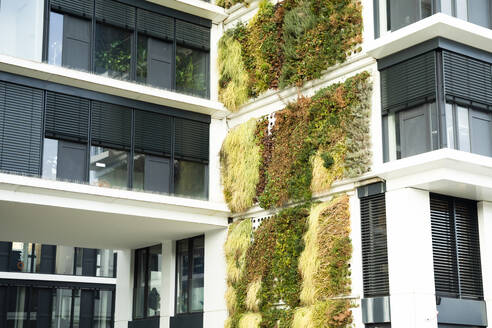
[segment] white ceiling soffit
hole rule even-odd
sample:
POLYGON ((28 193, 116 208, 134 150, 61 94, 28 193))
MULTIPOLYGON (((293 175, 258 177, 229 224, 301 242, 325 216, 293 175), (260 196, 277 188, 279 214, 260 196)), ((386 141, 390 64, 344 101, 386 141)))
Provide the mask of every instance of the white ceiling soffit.
POLYGON ((225 20, 228 16, 226 13, 224 8, 203 0, 147 0, 147 1, 163 6, 204 18, 211 20, 215 24, 219 23, 225 20))

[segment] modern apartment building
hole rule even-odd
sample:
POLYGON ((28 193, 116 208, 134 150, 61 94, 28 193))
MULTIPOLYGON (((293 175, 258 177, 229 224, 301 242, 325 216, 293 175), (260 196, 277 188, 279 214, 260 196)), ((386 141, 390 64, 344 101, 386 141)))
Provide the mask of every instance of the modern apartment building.
POLYGON ((492 0, 362 0, 363 31, 361 49, 298 88, 290 87, 261 93, 230 113, 219 100, 220 73, 217 64, 219 40, 226 31, 254 20, 260 4, 258 0, 225 8, 200 0, 0 0, 0 241, 0 328, 194 327, 223 328, 229 313, 226 304, 226 262, 223 248, 231 222, 246 218, 256 227, 280 210, 256 205, 241 213, 230 212, 222 192, 219 153, 229 131, 253 118, 269 117, 274 126, 276 113, 288 103, 366 71, 372 83, 370 105, 371 168, 354 178, 338 179, 328 191, 313 194, 313 201, 323 201, 341 193, 349 196, 352 247, 350 296, 352 321, 356 328, 410 327, 415 328, 487 327, 492 317, 492 17, 492 0))

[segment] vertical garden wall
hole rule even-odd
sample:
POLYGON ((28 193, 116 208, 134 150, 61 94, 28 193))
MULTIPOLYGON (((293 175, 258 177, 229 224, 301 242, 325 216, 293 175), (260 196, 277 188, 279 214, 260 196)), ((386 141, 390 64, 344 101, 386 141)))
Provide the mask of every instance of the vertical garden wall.
MULTIPOLYGON (((255 97, 269 89, 285 88, 291 86, 301 86, 307 81, 321 77, 323 71, 336 64, 344 62, 351 53, 360 51, 359 45, 362 41, 362 19, 360 2, 355 0, 285 0, 274 5, 267 0, 260 0, 258 14, 247 24, 238 24, 235 28, 228 30, 219 42, 218 66, 219 70, 219 98, 230 111, 235 111, 251 97, 255 97)), ((227 8, 233 5, 238 0, 218 0, 217 4, 227 8)))
POLYGON ((249 121, 232 129, 224 141, 220 154, 223 186, 226 200, 232 211, 241 212, 256 204, 269 209, 283 208, 277 215, 265 221, 254 232, 250 219, 239 220, 230 226, 225 248, 228 272, 228 288, 226 296, 229 314, 226 326, 231 328, 280 327, 306 328, 331 327, 348 327, 352 322, 350 294, 350 274, 349 263, 351 258, 350 219, 347 196, 339 195, 324 203, 313 203, 312 194, 329 191, 334 181, 358 176, 370 170, 369 118, 371 86, 369 73, 363 72, 319 91, 311 98, 300 98, 275 114, 275 123, 271 125, 267 117, 249 121))

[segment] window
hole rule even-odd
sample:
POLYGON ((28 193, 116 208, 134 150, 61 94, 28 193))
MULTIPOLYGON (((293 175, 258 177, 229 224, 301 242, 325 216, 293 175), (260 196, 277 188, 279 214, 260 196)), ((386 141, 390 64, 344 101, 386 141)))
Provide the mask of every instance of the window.
MULTIPOLYGON (((65 86, 60 86, 63 92, 51 91, 0 81, 0 116, 7 122, 0 127, 0 170, 58 180, 81 183, 89 183, 96 186, 140 190, 204 199, 208 199, 209 116, 116 97, 89 92, 65 86), (82 99, 81 95, 93 97, 82 99)), ((43 88, 44 82, 28 79, 21 83, 36 84, 43 88)), ((10 76, 22 80, 22 76, 10 76)))
POLYGON ((462 199, 433 194, 431 193, 430 200, 434 269, 436 292, 438 296, 466 299, 483 299, 483 295, 478 224, 476 202, 462 199))
POLYGON ((78 1, 64 0, 51 0, 51 6, 46 59, 48 63, 96 73, 113 78, 135 81, 163 89, 174 90, 200 97, 209 97, 209 58, 211 22, 197 17, 188 17, 189 21, 183 21, 172 16, 173 12, 161 7, 146 3, 139 3, 137 7, 113 0, 82 0, 78 1), (91 31, 94 25, 96 31, 91 31))
POLYGON ((2 0, 0 3, 0 38, 0 54, 4 54, 29 60, 41 61, 42 57, 43 24, 44 4, 44 0, 2 0))
POLYGON ((176 245, 177 251, 177 270, 176 293, 176 314, 182 314, 203 311, 204 265, 204 236, 194 237, 194 238, 177 241, 176 245))
POLYGON ((156 245, 151 247, 140 249, 135 251, 135 277, 134 304, 133 315, 134 319, 141 319, 158 316, 160 315, 161 285, 162 261, 162 245, 156 245))
POLYGON ((448 139, 448 147, 487 156, 492 156, 492 113, 468 107, 447 103, 446 106, 446 127, 448 139))
POLYGON ((440 5, 440 12, 447 14, 472 23, 488 28, 492 28, 492 1, 490 0, 376 0, 374 9, 375 27, 375 37, 377 38, 381 35, 383 35, 389 31, 394 31, 432 15, 436 12, 440 5))
POLYGON ((17 272, 32 272, 30 273, 40 272, 41 254, 41 245, 39 244, 16 242, 12 243, 10 262, 10 271, 17 272))
POLYGON ((389 290, 388 262, 387 249, 386 211, 385 204, 385 193, 377 193, 377 194, 366 196, 360 198, 361 214, 362 257, 363 265, 363 279, 364 297, 389 296, 389 290))

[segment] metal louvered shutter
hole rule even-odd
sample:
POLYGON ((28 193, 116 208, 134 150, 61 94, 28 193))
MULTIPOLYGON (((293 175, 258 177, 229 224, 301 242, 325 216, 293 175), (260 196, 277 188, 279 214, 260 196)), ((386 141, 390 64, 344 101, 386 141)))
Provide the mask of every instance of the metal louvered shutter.
POLYGON ((171 117, 165 115, 137 110, 135 113, 135 151, 138 152, 147 153, 164 156, 170 156, 171 150, 171 140, 172 132, 171 117))
POLYGON ((388 267, 387 244, 386 216, 385 201, 385 194, 382 193, 374 195, 360 198, 361 214, 362 259, 363 263, 363 281, 364 297, 386 296, 389 295, 389 284, 388 267))
POLYGON ((51 8, 62 12, 84 17, 93 17, 93 0, 50 0, 51 8))
POLYGON ((382 105, 384 111, 397 110, 411 107, 431 101, 435 99, 436 89, 436 65, 435 52, 429 52, 410 59, 382 70, 381 73, 381 83, 382 105))
POLYGON ((77 97, 51 92, 47 92, 47 98, 45 122, 45 136, 54 138, 82 142, 86 142, 88 133, 89 107, 89 100, 77 97))
POLYGON ((430 199, 432 232, 434 269, 436 291, 438 295, 458 298, 479 299, 483 298, 482 278, 481 274, 480 253, 478 230, 478 221, 476 211, 476 202, 439 195, 431 194, 430 199))
POLYGON ((447 51, 443 51, 444 90, 446 96, 456 97, 471 101, 477 102, 486 105, 492 105, 492 66, 487 63, 461 55, 447 51))
POLYGON ((131 122, 132 114, 131 109, 121 106, 97 101, 93 101, 92 106, 92 126, 91 128, 92 138, 91 142, 93 145, 119 149, 124 149, 129 150, 131 142, 131 122))
POLYGON ((206 27, 201 26, 183 21, 180 20, 176 20, 176 42, 180 43, 194 47, 208 50, 210 47, 210 29, 206 27))
POLYGON ((147 11, 146 10, 138 9, 137 13, 138 29, 139 31, 151 36, 166 40, 172 41, 174 37, 174 19, 170 17, 147 11))
POLYGON ((42 119, 44 91, 9 83, 0 83, 0 118, 1 126, 0 130, 2 137, 0 140, 0 169, 7 171, 31 175, 39 175, 41 165, 42 119))
POLYGON ((135 16, 136 18, 135 8, 116 1, 108 0, 96 0, 96 19, 99 21, 120 27, 134 29, 135 27, 135 16))
POLYGON ((197 160, 208 161, 209 157, 209 124, 180 118, 175 118, 175 155, 180 158, 185 159, 193 159, 197 160))

